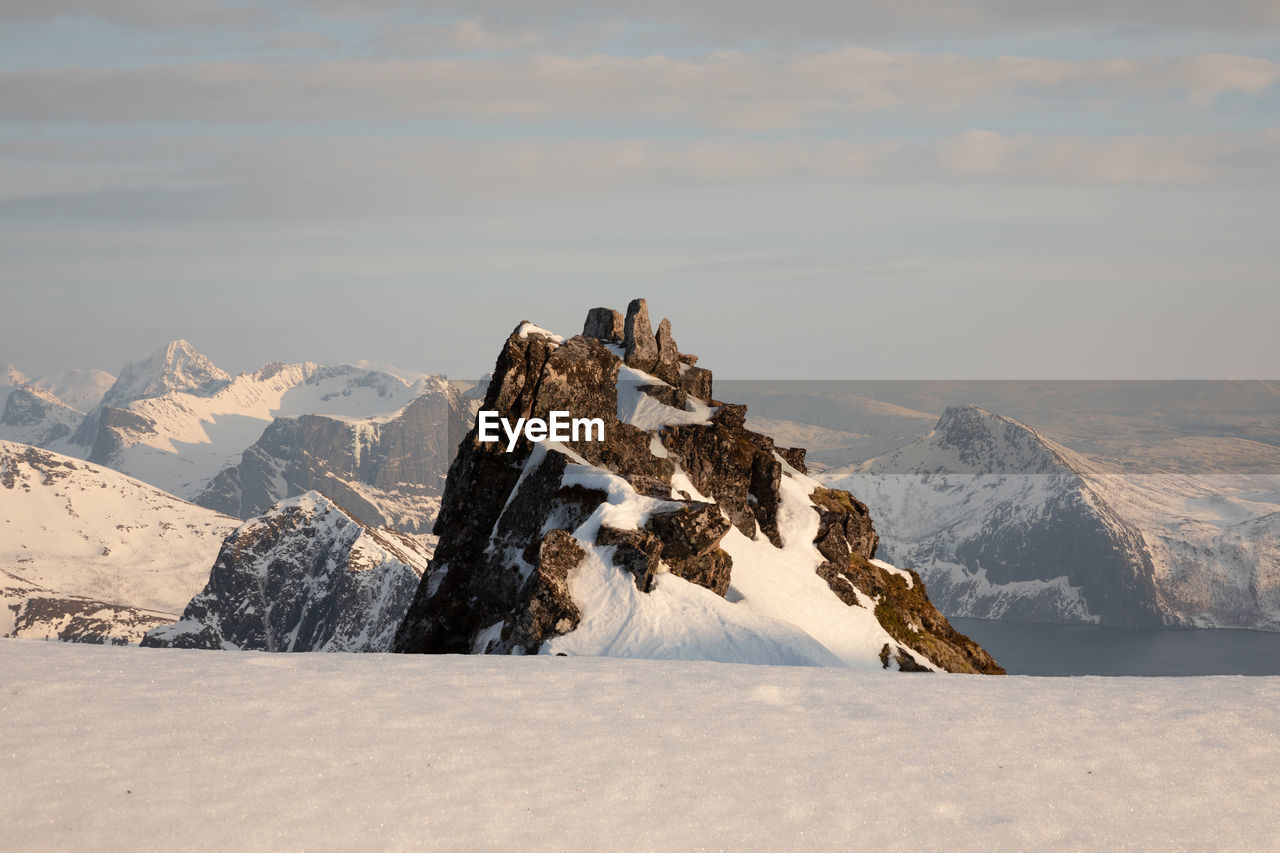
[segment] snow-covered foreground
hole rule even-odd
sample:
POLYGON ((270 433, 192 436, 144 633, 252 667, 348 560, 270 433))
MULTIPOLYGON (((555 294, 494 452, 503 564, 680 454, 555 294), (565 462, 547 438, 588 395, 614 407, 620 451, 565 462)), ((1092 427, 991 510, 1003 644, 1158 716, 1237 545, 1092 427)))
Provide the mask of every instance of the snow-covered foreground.
POLYGON ((873 849, 1196 847, 1257 850, 1280 838, 1280 734, 1274 726, 1280 678, 1064 679, 899 674, 840 670, 540 656, 515 658, 231 653, 99 647, 0 640, 0 818, 5 849, 329 849, 381 848, 758 849, 850 847, 873 849))

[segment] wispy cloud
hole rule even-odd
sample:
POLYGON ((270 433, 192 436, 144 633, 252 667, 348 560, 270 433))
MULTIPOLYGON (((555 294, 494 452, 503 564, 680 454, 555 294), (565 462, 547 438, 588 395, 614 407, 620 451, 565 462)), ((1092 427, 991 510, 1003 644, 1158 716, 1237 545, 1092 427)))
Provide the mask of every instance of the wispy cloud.
MULTIPOLYGON (((1128 28, 1142 30, 1193 29, 1216 32, 1251 33, 1280 27, 1280 7, 1272 0, 1219 0, 1213 3, 1171 2, 1164 0, 1077 0, 1073 2, 985 0, 901 0, 892 4, 877 0, 704 0, 694 3, 679 0, 447 0, 293 0, 270 4, 279 15, 304 13, 335 18, 367 19, 411 12, 440 19, 456 18, 507 22, 535 27, 567 21, 627 19, 704 38, 784 40, 790 38, 846 41, 905 35, 980 35, 1055 28, 1128 28)), ((138 26, 188 26, 244 16, 255 4, 226 0, 8 0, 0 8, 0 19, 49 18, 67 15, 91 16, 138 26)))
POLYGON ((295 218, 433 214, 513 201, 584 197, 624 197, 629 191, 703 186, 809 182, 1104 186, 1192 186, 1211 182, 1280 181, 1280 128, 1264 132, 1210 136, 1058 137, 1008 136, 974 130, 933 143, 760 142, 728 139, 686 143, 585 140, 546 142, 432 142, 374 139, 262 143, 217 155, 210 163, 177 171, 167 166, 151 175, 135 170, 80 192, 14 193, 0 199, 0 211, 10 214, 128 218, 283 217, 295 218))
POLYGON ((720 127, 773 128, 799 125, 823 116, 891 110, 931 112, 990 107, 1008 108, 1045 99, 1084 95, 1093 101, 1135 96, 1184 100, 1204 106, 1225 93, 1258 94, 1280 82, 1280 63, 1261 58, 1216 54, 1156 59, 1067 60, 887 52, 862 48, 846 48, 822 53, 787 55, 722 52, 696 57, 542 56, 515 62, 466 60, 217 63, 123 69, 64 68, 0 73, 0 111, 11 120, 78 120, 102 122, 167 119, 210 121, 325 121, 451 117, 516 120, 563 117, 584 118, 668 119, 720 127))

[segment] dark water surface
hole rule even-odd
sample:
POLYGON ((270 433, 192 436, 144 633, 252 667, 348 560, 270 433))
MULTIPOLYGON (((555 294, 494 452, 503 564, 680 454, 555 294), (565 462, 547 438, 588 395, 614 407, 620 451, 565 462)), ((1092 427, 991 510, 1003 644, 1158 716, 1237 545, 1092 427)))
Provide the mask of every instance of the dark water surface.
POLYGON ((982 645, 1011 674, 1050 676, 1092 675, 1117 676, 1274 675, 1280 675, 1280 633, 1240 630, 1129 629, 1072 625, 1058 625, 952 618, 950 624, 982 645))

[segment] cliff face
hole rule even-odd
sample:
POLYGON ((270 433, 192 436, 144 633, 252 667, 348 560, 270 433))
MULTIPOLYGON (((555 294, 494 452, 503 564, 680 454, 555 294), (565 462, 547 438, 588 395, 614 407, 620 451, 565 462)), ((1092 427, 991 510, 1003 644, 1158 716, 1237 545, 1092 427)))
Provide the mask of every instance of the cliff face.
POLYGON ((149 631, 142 646, 242 650, 387 652, 427 561, 413 543, 388 531, 368 528, 318 492, 310 492, 278 504, 260 517, 248 522, 226 538, 204 589, 189 601, 179 622, 149 631))
POLYGON ((892 557, 918 566, 946 611, 958 616, 1056 622, 1092 622, 1123 627, 1152 627, 1163 623, 1152 561, 1140 532, 1120 517, 1086 475, 1092 466, 1085 460, 1017 421, 970 406, 948 407, 930 434, 866 465, 867 470, 834 477, 830 483, 861 493, 876 510, 892 557))
POLYGON ((429 533, 454 449, 465 433, 469 414, 457 391, 446 379, 433 377, 410 404, 389 418, 355 418, 310 414, 273 420, 258 441, 244 451, 238 466, 224 470, 194 499, 196 503, 247 519, 257 516, 282 499, 314 489, 334 499, 361 522, 374 527, 389 526, 407 533, 429 533))
POLYGON ((644 300, 634 300, 625 315, 602 307, 589 312, 582 334, 566 340, 524 322, 506 339, 481 406, 508 419, 547 418, 553 410, 605 422, 604 441, 531 442, 522 436, 509 454, 505 442, 481 442, 474 427, 464 440, 450 469, 437 525, 438 547, 395 640, 401 652, 548 653, 670 657, 978 672, 1003 671, 980 647, 954 631, 930 604, 918 576, 874 560, 878 539, 865 506, 846 492, 826 489, 806 476, 803 449, 777 447, 769 437, 745 428, 746 407, 714 400, 712 374, 678 348, 666 319, 653 331, 644 300))

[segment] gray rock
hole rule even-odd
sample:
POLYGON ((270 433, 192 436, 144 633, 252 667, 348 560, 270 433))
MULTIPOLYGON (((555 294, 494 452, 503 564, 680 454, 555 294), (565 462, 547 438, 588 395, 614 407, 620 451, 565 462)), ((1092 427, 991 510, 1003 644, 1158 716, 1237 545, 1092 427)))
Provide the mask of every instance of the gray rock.
POLYGON ((658 353, 657 361, 652 372, 656 376, 669 384, 677 386, 681 384, 682 364, 678 348, 671 334, 671 324, 669 319, 664 318, 659 325, 656 337, 658 353))
POLYGON ((311 492, 281 504, 239 528, 224 541, 205 588, 190 601, 177 623, 149 631, 142 641, 142 646, 273 651, 387 651, 416 589, 426 556, 409 540, 390 531, 369 529, 319 493, 311 492))
POLYGON ((636 299, 629 302, 624 329, 625 362, 628 366, 647 372, 652 372, 658 362, 659 353, 658 344, 651 326, 646 301, 642 299, 636 299))

